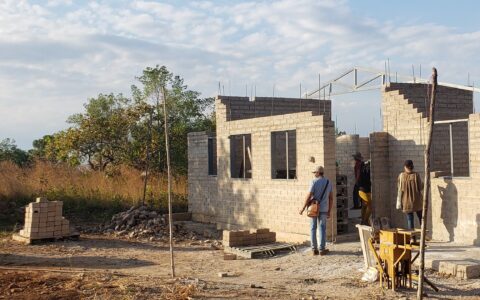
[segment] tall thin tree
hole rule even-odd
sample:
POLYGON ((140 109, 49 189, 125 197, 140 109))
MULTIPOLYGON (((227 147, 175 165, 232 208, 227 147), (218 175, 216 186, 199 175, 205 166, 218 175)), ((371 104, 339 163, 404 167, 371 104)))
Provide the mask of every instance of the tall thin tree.
POLYGON ((169 224, 169 238, 170 256, 172 277, 175 277, 175 268, 173 250, 173 228, 172 205, 171 193, 172 187, 171 168, 170 163, 169 140, 168 126, 167 109, 167 101, 168 97, 165 85, 162 85, 161 90, 163 98, 164 121, 165 139, 166 160, 167 164, 167 169, 168 191, 168 202, 169 224))
POLYGON ((427 223, 426 225, 427 218, 426 216, 428 212, 428 204, 431 184, 430 179, 430 153, 432 142, 433 133, 435 118, 435 105, 437 85, 437 72, 436 68, 432 68, 431 87, 431 96, 429 112, 429 133, 424 154, 425 156, 425 185, 423 197, 422 217, 420 247, 420 261, 418 281, 417 299, 422 300, 423 298, 424 270, 425 254, 425 239, 426 231, 427 223))

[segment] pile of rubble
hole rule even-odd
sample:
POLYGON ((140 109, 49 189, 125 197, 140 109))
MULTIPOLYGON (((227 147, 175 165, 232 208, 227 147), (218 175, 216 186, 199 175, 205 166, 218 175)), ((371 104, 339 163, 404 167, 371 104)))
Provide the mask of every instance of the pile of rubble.
MULTIPOLYGON (((168 240, 169 236, 168 215, 162 215, 146 206, 141 206, 137 207, 132 207, 128 210, 114 215, 112 219, 99 226, 84 231, 84 232, 97 233, 113 234, 117 236, 123 236, 132 239, 147 239, 151 241, 157 240, 162 241, 168 240)), ((216 239, 215 234, 209 234, 203 230, 192 230, 191 222, 174 222, 173 226, 174 240, 177 242, 188 240, 192 241, 210 239, 216 239)))

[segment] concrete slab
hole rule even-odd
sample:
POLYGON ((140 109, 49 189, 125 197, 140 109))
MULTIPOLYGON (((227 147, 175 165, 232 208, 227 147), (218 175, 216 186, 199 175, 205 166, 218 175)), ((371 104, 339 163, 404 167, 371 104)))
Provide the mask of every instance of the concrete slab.
MULTIPOLYGON (((433 269, 441 273, 448 274, 463 279, 480 278, 480 247, 476 246, 430 241, 426 243, 428 247, 425 256, 425 267, 428 268, 433 269)), ((416 262, 418 264, 418 258, 416 262)))

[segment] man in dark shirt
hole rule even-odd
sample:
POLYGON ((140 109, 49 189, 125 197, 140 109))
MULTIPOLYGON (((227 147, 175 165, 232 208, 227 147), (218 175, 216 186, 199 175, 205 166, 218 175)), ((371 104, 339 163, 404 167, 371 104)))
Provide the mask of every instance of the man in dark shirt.
POLYGON ((372 205, 371 192, 370 164, 370 161, 365 161, 361 163, 359 181, 358 179, 359 193, 359 197, 361 200, 362 205, 361 209, 362 225, 371 225, 370 218, 372 212, 371 209, 372 205))

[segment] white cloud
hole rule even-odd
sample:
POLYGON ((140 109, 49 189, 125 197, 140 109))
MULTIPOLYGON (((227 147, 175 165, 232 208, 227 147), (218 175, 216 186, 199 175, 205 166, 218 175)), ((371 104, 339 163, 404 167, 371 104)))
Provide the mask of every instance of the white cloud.
MULTIPOLYGON (((245 85, 257 85, 257 95, 271 95, 273 85, 281 96, 297 96, 300 81, 309 91, 317 87, 319 71, 323 81, 354 65, 368 66, 383 69, 384 60, 389 56, 394 71, 410 74, 412 64, 424 66, 425 71, 434 63, 439 69, 442 80, 465 83, 467 71, 480 83, 480 75, 471 67, 479 64, 480 30, 461 31, 438 24, 420 23, 414 25, 406 19, 404 24, 383 22, 358 15, 351 10, 347 1, 286 0, 258 2, 254 1, 234 2, 189 1, 179 2, 105 0, 81 5, 74 1, 50 0, 37 5, 27 1, 4 0, 0 5, 0 137, 14 137, 22 147, 29 147, 31 140, 66 127, 65 121, 70 113, 81 111, 83 102, 99 93, 120 92, 128 94, 130 85, 146 66, 167 65, 170 70, 183 76, 189 86, 209 97, 216 92, 218 81, 222 81, 232 94, 245 94, 245 85)), ((337 112, 347 121, 355 117, 348 101, 338 100, 337 112)), ((370 102, 366 109, 372 109, 370 102)))

